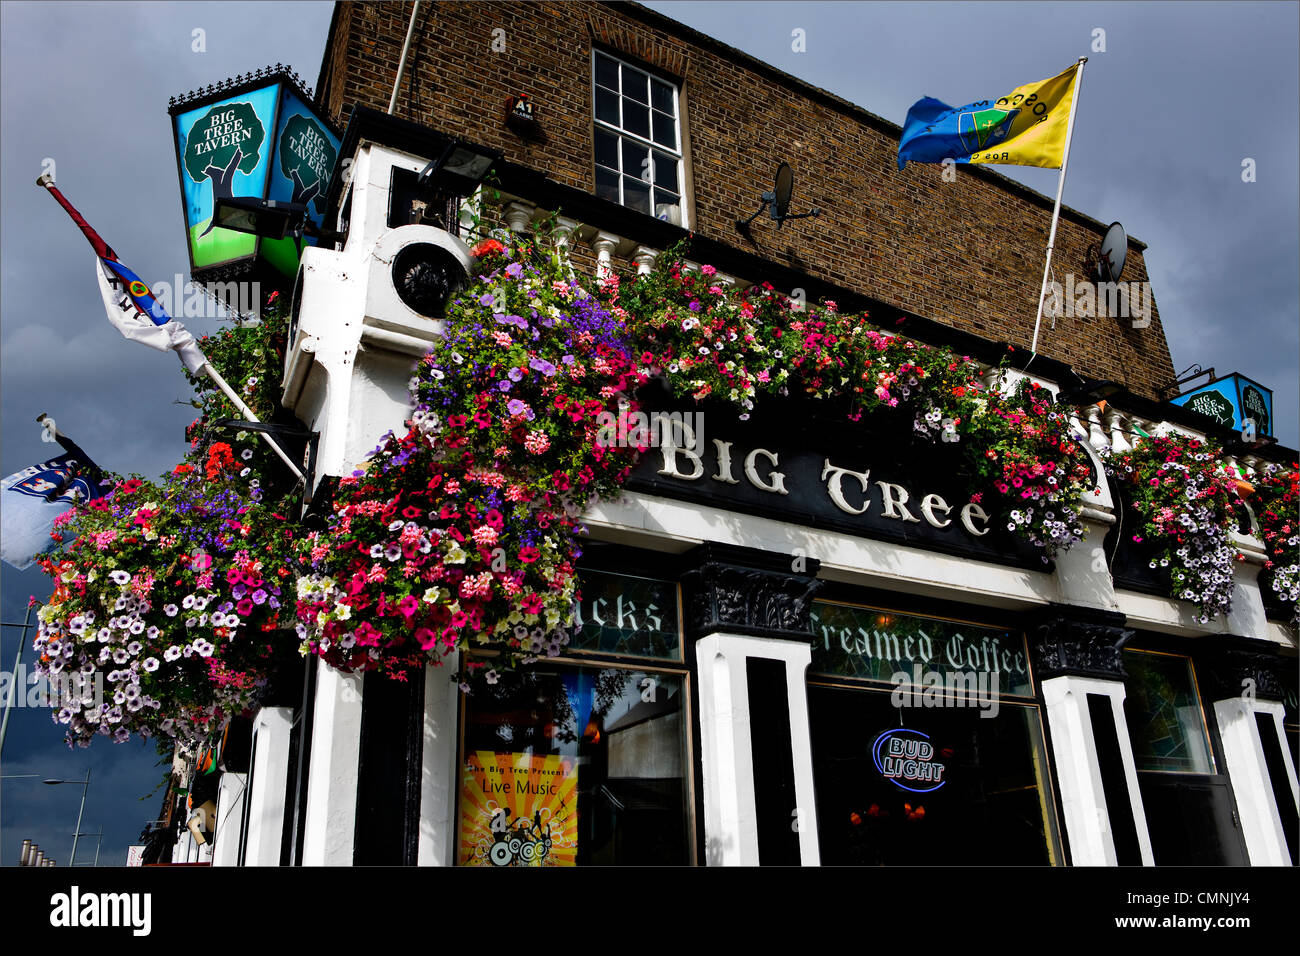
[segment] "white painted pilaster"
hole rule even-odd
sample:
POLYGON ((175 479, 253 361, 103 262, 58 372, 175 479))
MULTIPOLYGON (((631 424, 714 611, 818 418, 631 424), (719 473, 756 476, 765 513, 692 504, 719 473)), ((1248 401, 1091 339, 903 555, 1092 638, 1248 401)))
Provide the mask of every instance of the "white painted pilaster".
POLYGON ((446 657, 442 666, 425 666, 425 679, 418 866, 454 866, 458 835, 455 808, 460 776, 457 760, 457 733, 460 691, 451 676, 459 668, 459 653, 446 657))
POLYGON ((1116 866, 1117 859, 1104 792, 1087 698, 1090 693, 1106 695, 1110 700, 1131 805, 1126 812, 1132 812, 1143 865, 1151 866, 1154 862, 1123 707, 1125 688, 1121 682, 1073 676, 1061 676, 1042 681, 1042 689, 1061 794, 1063 814, 1073 865, 1116 866))
POLYGON ((1268 633, 1268 622, 1258 581, 1258 575, 1267 558, 1261 542, 1255 538, 1232 531, 1230 535, 1230 543, 1246 556, 1246 560, 1233 562, 1232 606, 1227 614, 1224 626, 1227 633, 1265 640, 1268 633))
POLYGON ((704 802, 706 857, 708 865, 759 865, 752 740, 746 661, 750 657, 782 660, 786 669, 799 830, 800 859, 803 865, 820 864, 805 677, 810 660, 810 646, 801 642, 716 633, 699 640, 696 645, 700 693, 700 717, 704 802))
POLYGON ((1214 703, 1227 771, 1230 776, 1250 865, 1290 866, 1290 859, 1280 816, 1281 812, 1295 813, 1300 801, 1300 787, 1283 730, 1283 706, 1280 702, 1266 701, 1245 697, 1234 697, 1214 703), (1293 806, 1281 809, 1276 805, 1255 717, 1256 713, 1268 713, 1275 725, 1289 780, 1293 806))
POLYGON ((1104 540, 1115 520, 1111 513, 1089 508, 1089 513, 1081 520, 1086 533, 1083 541, 1055 556, 1055 574, 1061 602, 1070 605, 1114 611, 1118 609, 1118 603, 1104 548, 1104 540))
POLYGON ((213 837, 212 866, 237 866, 241 841, 243 813, 247 792, 247 774, 242 773, 224 772, 219 780, 216 807, 216 824, 213 837))
POLYGON ((270 707, 261 709, 254 721, 253 734, 254 739, 252 781, 249 793, 248 833, 246 837, 244 858, 246 866, 276 866, 280 864, 293 712, 290 707, 270 707))
POLYGON ((362 702, 362 674, 346 674, 318 660, 303 846, 303 865, 352 865, 356 810, 362 702))

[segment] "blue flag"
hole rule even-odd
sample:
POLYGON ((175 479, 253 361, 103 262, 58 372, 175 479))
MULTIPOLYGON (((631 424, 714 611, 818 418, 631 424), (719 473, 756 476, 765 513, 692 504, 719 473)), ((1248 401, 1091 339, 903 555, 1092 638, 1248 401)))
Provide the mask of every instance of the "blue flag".
POLYGON ((52 550, 56 544, 50 536, 54 520, 78 502, 86 502, 103 496, 109 489, 99 483, 97 468, 81 456, 69 453, 12 474, 0 482, 0 559, 20 570, 30 567, 38 556, 52 550), (53 492, 59 492, 52 501, 46 499, 53 492))

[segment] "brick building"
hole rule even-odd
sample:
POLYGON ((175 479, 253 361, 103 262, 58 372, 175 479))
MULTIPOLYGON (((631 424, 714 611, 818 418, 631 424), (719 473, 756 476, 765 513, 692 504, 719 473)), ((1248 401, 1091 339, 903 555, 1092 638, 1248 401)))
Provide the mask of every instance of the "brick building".
MULTIPOLYGON (((483 779, 510 780, 519 767, 567 775, 569 827, 551 859, 581 864, 936 863, 1074 864, 1279 863, 1296 860, 1295 633, 1256 582, 1265 555, 1258 540, 1241 533, 1232 613, 1203 626, 1126 549, 1116 530, 1123 507, 1104 478, 1084 514, 1090 538, 1045 569, 1026 560, 981 510, 946 508, 945 460, 847 434, 841 423, 772 414, 758 422, 726 422, 693 477, 672 450, 646 456, 622 499, 593 506, 583 570, 582 641, 496 702, 459 695, 439 668, 406 685, 340 673, 312 658, 301 695, 259 714, 240 840, 217 838, 217 862, 302 864, 538 862, 539 848, 492 838, 499 808, 482 798, 483 779), (899 702, 890 672, 920 666, 994 685, 978 710, 926 705, 919 675, 899 702), (849 456, 873 466, 883 514, 827 503, 826 473, 849 456), (909 515, 906 488, 952 517, 909 515), (796 494, 778 498, 777 463, 796 494), (573 739, 561 745, 554 728, 571 719, 573 739)), ((1020 372, 1060 394, 1101 378, 1123 387, 1075 421, 1092 446, 1125 446, 1132 430, 1232 435, 1167 402, 1175 376, 1158 313, 1144 327, 1115 321, 1098 337, 1083 318, 1060 318, 1029 357, 1051 201, 992 171, 966 166, 948 183, 934 166, 896 167, 899 127, 634 3, 427 3, 420 5, 337 3, 316 95, 318 109, 345 131, 327 212, 343 239, 304 253, 284 383, 284 404, 321 436, 318 476, 348 475, 385 430, 402 426, 407 375, 440 326, 394 297, 385 264, 413 242, 464 258, 456 234, 471 209, 524 234, 549 215, 578 269, 648 269, 660 252, 691 233, 691 258, 716 266, 721 284, 762 283, 867 312, 883 327, 996 364, 1014 344, 1020 372), (456 140, 499 151, 492 191, 452 197, 436 225, 395 217, 405 182, 456 140), (795 168, 797 212, 817 205, 824 213, 779 231, 764 219, 739 230, 782 161, 795 168), (520 94, 532 103, 534 123, 522 125, 507 113, 520 94)), ((1056 251, 1062 271, 1078 268, 1107 227, 1084 213, 1063 208, 1056 251)), ((1129 238, 1126 278, 1145 283, 1144 244, 1129 238)), ((507 812, 540 827, 542 799, 507 812)))
MULTIPOLYGON (((638 5, 571 3, 476 4, 438 3, 422 14, 395 115, 501 150, 506 159, 584 193, 597 193, 593 112, 592 50, 602 50, 669 83, 677 93, 679 144, 684 184, 684 223, 694 233, 744 252, 755 274, 777 265, 864 296, 882 322, 901 313, 924 317, 989 340, 1030 346, 1052 201, 985 167, 958 167, 959 184, 945 183, 933 167, 896 168, 898 126, 778 70, 638 5), (749 214, 782 160, 795 167, 798 202, 823 208, 824 214, 789 232, 753 231, 747 240, 737 234, 734 221, 749 214), (502 123, 505 104, 522 91, 535 102, 545 140, 522 139, 502 123)), ((410 14, 402 3, 342 3, 336 7, 317 95, 328 116, 343 126, 356 106, 387 109, 410 14)), ((1143 397, 1163 399, 1175 376, 1157 310, 1144 330, 1117 323, 1118 335, 1100 337, 1085 319, 1062 319, 1044 339, 1041 353, 1121 383, 1143 397)), ((1075 210, 1063 209, 1055 254, 1063 272, 1081 262, 1106 225, 1075 210)), ((1144 244, 1130 237, 1126 277, 1145 283, 1144 244)))

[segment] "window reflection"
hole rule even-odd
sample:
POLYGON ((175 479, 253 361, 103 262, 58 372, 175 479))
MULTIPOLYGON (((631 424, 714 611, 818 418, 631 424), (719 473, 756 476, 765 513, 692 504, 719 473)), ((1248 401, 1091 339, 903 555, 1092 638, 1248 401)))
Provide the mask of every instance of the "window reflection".
POLYGON ((462 760, 459 862, 472 865, 604 865, 688 863, 683 681, 675 675, 609 668, 535 667, 501 677, 494 685, 480 678, 466 700, 462 760))

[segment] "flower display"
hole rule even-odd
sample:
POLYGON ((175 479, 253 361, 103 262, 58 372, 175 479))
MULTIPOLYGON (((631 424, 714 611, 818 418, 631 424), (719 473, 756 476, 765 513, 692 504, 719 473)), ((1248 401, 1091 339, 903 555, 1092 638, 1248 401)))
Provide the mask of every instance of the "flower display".
MULTIPOLYGON (((650 439, 633 431, 611 440, 609 422, 637 409, 637 390, 657 377, 681 400, 724 402, 745 420, 759 402, 814 397, 851 421, 894 415, 909 442, 951 444, 973 501, 1007 514, 1007 531, 1039 550, 1044 561, 1083 538, 1082 499, 1098 480, 1083 442, 1048 389, 1026 379, 1007 389, 1003 369, 987 373, 969 357, 874 327, 866 315, 786 297, 765 283, 741 293, 720 282, 712 266, 688 270, 674 250, 650 274, 577 278, 560 249, 502 234, 475 245, 475 274, 447 306, 441 334, 413 370, 403 434, 388 433, 357 470, 337 481, 325 529, 306 533, 282 468, 254 432, 211 430, 217 419, 237 417, 224 396, 199 378, 190 455, 161 481, 119 480, 112 493, 58 519, 62 545, 43 564, 56 583, 36 640, 43 674, 74 672, 106 681, 106 699, 64 701, 57 715, 73 741, 143 734, 198 741, 253 704, 278 654, 292 645, 343 670, 373 670, 399 679, 456 649, 493 649, 492 672, 563 652, 573 626, 583 514, 594 500, 616 496, 650 439)), ((1235 550, 1229 542, 1235 477, 1214 446, 1175 437, 1154 439, 1108 459, 1107 468, 1126 483, 1139 522, 1132 538, 1157 541, 1156 567, 1169 567, 1176 597, 1193 602, 1203 623, 1229 607, 1235 550)), ((285 319, 277 308, 203 341, 205 351, 260 418, 279 413, 275 370, 283 362, 285 319)), ((1294 602, 1300 589, 1295 467, 1257 475, 1259 519, 1278 595, 1294 602)))
POLYGON ((85 744, 98 733, 123 742, 134 733, 196 741, 220 730, 226 720, 252 706, 276 650, 274 634, 293 592, 292 529, 285 516, 259 500, 257 489, 239 490, 228 463, 213 481, 197 468, 182 466, 157 484, 134 478, 118 482, 109 495, 59 517, 55 534, 64 544, 40 562, 54 581, 54 593, 39 613, 37 670, 57 684, 61 675, 76 675, 81 693, 61 700, 56 719, 67 726, 68 741, 85 744))
POLYGON ((971 358, 871 327, 866 316, 843 314, 834 301, 813 305, 782 295, 765 283, 741 294, 714 284, 708 265, 697 274, 685 269, 670 251, 659 271, 624 282, 604 282, 601 294, 627 322, 646 373, 664 375, 677 396, 722 398, 736 406, 740 419, 748 418, 757 394, 847 399, 850 421, 878 413, 908 415, 914 435, 923 440, 959 444, 971 483, 1002 495, 1010 515, 1009 530, 1042 550, 1044 559, 1082 539, 1077 499, 1091 483, 1092 467, 1063 411, 1055 407, 1048 389, 1024 381, 1008 394, 984 384, 984 371, 971 358))
POLYGON ((576 594, 579 518, 593 497, 615 494, 633 465, 637 449, 597 442, 601 416, 625 402, 647 376, 635 364, 622 323, 534 245, 506 248, 495 242, 476 247, 486 271, 447 310, 445 333, 424 357, 410 382, 413 409, 405 435, 388 435, 364 467, 339 483, 329 531, 308 537, 303 546, 312 571, 298 579, 299 632, 307 649, 340 668, 380 670, 397 676, 452 649, 492 641, 520 659, 557 655, 568 640, 576 594))
MULTIPOLYGON (((219 732, 229 718, 253 706, 272 668, 294 644, 283 637, 292 626, 298 499, 292 495, 274 501, 259 477, 274 456, 252 431, 208 432, 216 419, 240 417, 237 409, 206 379, 192 378, 200 417, 186 430, 192 446, 186 458, 157 483, 137 477, 114 479, 111 493, 58 516, 53 535, 59 547, 40 562, 53 583, 53 594, 39 613, 37 671, 74 693, 58 695, 55 719, 67 727, 68 742, 84 745, 101 733, 121 742, 138 733, 194 744, 219 732)), ((246 322, 200 340, 205 355, 259 415, 269 419, 277 409, 277 388, 270 370, 282 359, 283 313, 275 306, 264 311, 260 322, 246 322)))
POLYGON ((1007 502, 1008 529, 1042 550, 1045 558, 1082 540, 1086 531, 1081 522, 1080 499, 1095 483, 1091 461, 1082 444, 1086 437, 1071 430, 1067 413, 1054 405, 1049 390, 1023 379, 1010 395, 995 391, 975 403, 979 406, 966 425, 967 459, 980 484, 991 487, 1007 502))
POLYGON ((1287 466, 1270 463, 1252 477, 1254 508, 1261 538, 1268 554, 1269 583, 1278 599, 1293 606, 1293 619, 1300 623, 1300 515, 1300 463, 1287 466))
POLYGON ((1222 451, 1216 444, 1178 435, 1142 439, 1131 451, 1110 453, 1106 469, 1122 482, 1140 524, 1129 534, 1135 543, 1149 538, 1157 550, 1150 568, 1169 568, 1173 597, 1193 603, 1200 624, 1231 608, 1234 561, 1245 559, 1230 542, 1230 530, 1235 526, 1236 474, 1223 460, 1222 451))

